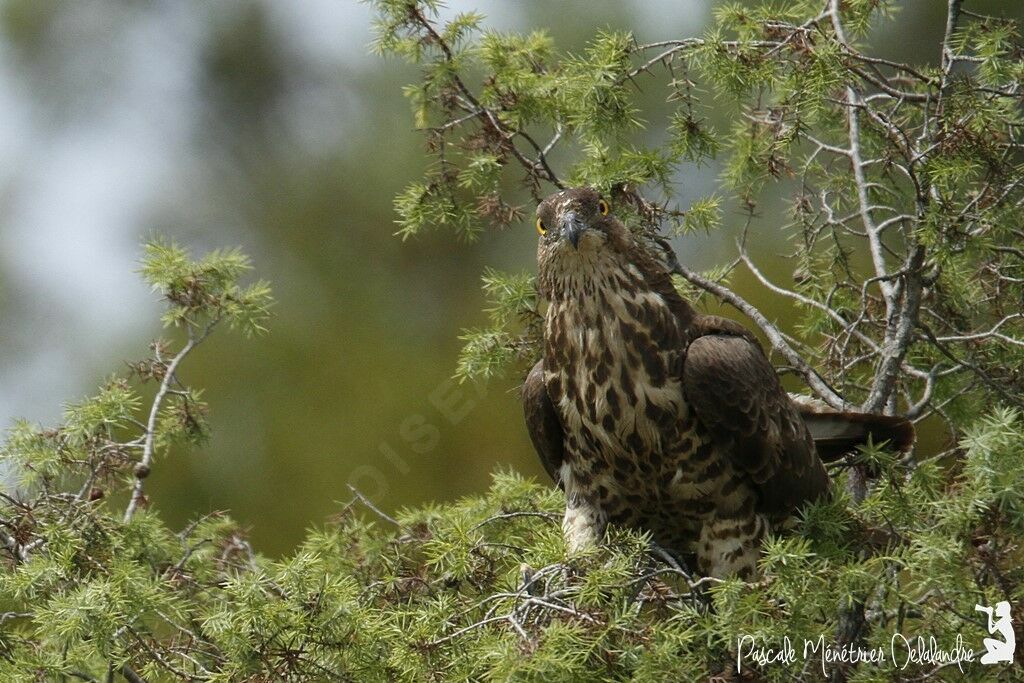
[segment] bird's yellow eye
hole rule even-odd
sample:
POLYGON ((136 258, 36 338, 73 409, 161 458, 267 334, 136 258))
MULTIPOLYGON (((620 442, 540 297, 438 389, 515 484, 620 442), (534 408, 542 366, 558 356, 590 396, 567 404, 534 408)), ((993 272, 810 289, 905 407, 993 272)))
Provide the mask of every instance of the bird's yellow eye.
POLYGON ((546 234, 547 229, 542 220, 539 216, 536 220, 536 229, 538 233, 542 236, 546 234))
POLYGON ((610 211, 610 207, 607 201, 600 199, 598 205, 599 211, 602 216, 606 216, 610 211))

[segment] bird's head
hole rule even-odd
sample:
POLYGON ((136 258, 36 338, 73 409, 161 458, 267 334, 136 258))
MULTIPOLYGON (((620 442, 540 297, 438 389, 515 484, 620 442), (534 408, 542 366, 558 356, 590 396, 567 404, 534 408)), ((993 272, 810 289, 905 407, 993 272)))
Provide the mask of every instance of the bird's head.
POLYGON ((609 237, 608 230, 618 223, 611 215, 611 206, 595 189, 584 187, 564 190, 550 195, 537 206, 535 225, 540 237, 541 250, 553 253, 570 249, 576 252, 598 249, 609 237))
POLYGON ((539 234, 538 260, 543 289, 551 289, 567 278, 579 281, 608 261, 615 260, 626 251, 632 240, 629 232, 614 215, 609 201, 591 187, 565 189, 547 197, 538 205, 535 221, 536 230, 539 234))

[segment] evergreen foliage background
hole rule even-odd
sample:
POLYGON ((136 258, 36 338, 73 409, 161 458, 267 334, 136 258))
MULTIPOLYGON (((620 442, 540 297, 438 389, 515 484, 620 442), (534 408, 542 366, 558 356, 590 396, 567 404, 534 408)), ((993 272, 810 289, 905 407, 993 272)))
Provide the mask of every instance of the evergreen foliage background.
MULTIPOLYGON (((1 453, 20 483, 0 504, 4 568, 0 578, 0 675, 5 680, 283 680, 694 680, 745 675, 730 669, 741 633, 767 644, 809 640, 887 651, 894 632, 979 649, 987 624, 974 605, 1009 601, 1020 619, 1024 506, 1021 362, 1024 358, 1021 131, 1021 43, 1013 23, 979 15, 951 0, 939 58, 929 65, 901 64, 868 53, 871 31, 896 5, 872 0, 722 5, 706 36, 642 45, 630 33, 602 32, 580 53, 563 53, 546 34, 491 33, 477 14, 450 16, 430 1, 377 0, 379 50, 417 63, 422 77, 406 90, 434 163, 394 201, 401 238, 437 228, 467 240, 530 215, 529 200, 562 185, 593 183, 679 274, 678 286, 710 308, 724 301, 751 318, 782 363, 828 404, 908 414, 937 435, 911 459, 897 460, 880 444, 835 467, 837 497, 806 509, 794 533, 766 542, 761 582, 698 580, 636 535, 617 531, 606 546, 582 557, 566 558, 558 523, 562 500, 554 488, 502 471, 486 494, 387 515, 359 492, 283 560, 262 556, 228 515, 214 512, 179 529, 167 525, 147 483, 182 445, 200 443, 209 433, 201 390, 184 384, 179 371, 210 333, 262 333, 271 305, 268 285, 248 280, 249 263, 239 252, 215 252, 195 260, 174 244, 156 242, 145 253, 141 274, 165 300, 167 337, 92 398, 69 405, 56 428, 17 423, 1 453), (789 283, 777 285, 746 252, 747 241, 780 228, 757 221, 766 194, 791 199, 789 283), (673 234, 733 228, 737 237, 736 261, 713 272, 696 273, 677 261, 665 241, 673 234), (719 190, 686 206, 676 206, 668 180, 682 163, 701 163, 715 156, 726 160, 719 190), (782 330, 729 288, 740 266, 799 311, 800 325, 782 330), (665 120, 648 118, 643 106, 652 90, 667 96, 672 110, 665 120), (664 138, 655 148, 635 142, 637 130, 658 126, 664 138), (706 122, 719 107, 733 127, 717 131, 706 122)), ((529 274, 484 273, 489 326, 466 331, 458 373, 469 380, 512 374, 536 356, 540 311, 529 274)), ((934 663, 850 667, 809 658, 795 666, 743 664, 754 680, 1017 680, 1018 668, 934 663)))

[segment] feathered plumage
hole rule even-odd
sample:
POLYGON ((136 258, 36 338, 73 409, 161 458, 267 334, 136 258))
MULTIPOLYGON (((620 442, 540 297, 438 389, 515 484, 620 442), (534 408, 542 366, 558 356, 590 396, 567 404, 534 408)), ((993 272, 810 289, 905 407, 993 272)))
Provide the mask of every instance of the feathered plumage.
POLYGON ((675 290, 668 269, 637 242, 595 191, 585 188, 562 191, 544 200, 537 209, 539 289, 550 302, 545 321, 544 358, 530 371, 523 388, 524 409, 531 439, 547 472, 566 490, 567 508, 563 526, 570 549, 598 540, 608 521, 648 529, 658 543, 694 560, 705 574, 753 576, 761 537, 805 503, 826 494, 830 485, 821 457, 836 458, 870 437, 906 449, 913 441, 913 427, 903 418, 826 411, 812 401, 795 402, 787 395, 754 335, 733 321, 696 312, 675 290))

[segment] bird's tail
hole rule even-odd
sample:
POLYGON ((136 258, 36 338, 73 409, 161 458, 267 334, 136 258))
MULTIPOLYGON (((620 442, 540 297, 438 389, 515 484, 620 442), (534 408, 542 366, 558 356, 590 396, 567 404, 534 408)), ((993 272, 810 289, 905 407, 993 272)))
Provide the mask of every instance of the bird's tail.
POLYGON ((869 443, 880 444, 887 441, 889 449, 904 453, 910 452, 915 440, 915 430, 912 422, 903 417, 854 412, 840 412, 834 410, 821 401, 800 394, 790 394, 811 434, 819 457, 826 463, 833 462, 855 451, 857 447, 869 443))

